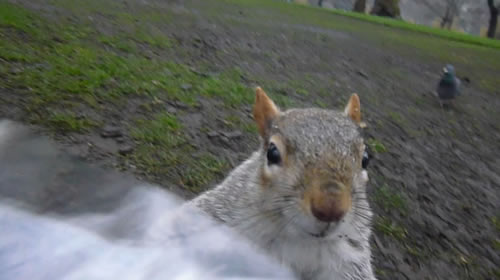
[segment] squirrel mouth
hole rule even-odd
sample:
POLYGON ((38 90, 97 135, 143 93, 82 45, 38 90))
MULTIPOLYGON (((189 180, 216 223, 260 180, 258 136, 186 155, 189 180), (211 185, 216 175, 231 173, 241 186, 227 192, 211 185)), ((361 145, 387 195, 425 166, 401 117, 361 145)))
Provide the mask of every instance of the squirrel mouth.
POLYGON ((310 233, 311 236, 318 238, 324 238, 326 235, 326 231, 323 231, 317 234, 310 233))
POLYGON ((328 231, 330 227, 330 223, 328 223, 326 227, 318 233, 311 233, 309 232, 310 235, 317 238, 323 238, 327 236, 328 231))

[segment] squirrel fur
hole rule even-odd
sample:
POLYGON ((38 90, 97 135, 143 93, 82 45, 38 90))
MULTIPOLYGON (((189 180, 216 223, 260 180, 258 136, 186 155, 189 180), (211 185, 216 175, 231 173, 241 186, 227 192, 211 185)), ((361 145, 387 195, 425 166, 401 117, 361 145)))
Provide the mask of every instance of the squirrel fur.
POLYGON ((281 111, 260 87, 257 87, 253 114, 261 139, 260 147, 245 161, 231 172, 221 184, 195 198, 187 204, 198 208, 216 220, 229 226, 248 239, 259 248, 293 271, 298 279, 319 280, 375 280, 371 262, 370 238, 372 213, 366 197, 367 172, 361 164, 365 146, 359 128, 361 117, 359 96, 353 93, 344 112, 312 108, 281 111))

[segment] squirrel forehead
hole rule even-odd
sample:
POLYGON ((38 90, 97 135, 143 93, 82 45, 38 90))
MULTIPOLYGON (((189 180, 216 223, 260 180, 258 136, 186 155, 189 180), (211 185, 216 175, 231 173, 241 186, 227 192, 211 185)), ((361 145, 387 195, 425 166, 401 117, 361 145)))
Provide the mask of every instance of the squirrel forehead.
POLYGON ((333 154, 340 156, 348 156, 352 151, 353 146, 357 146, 357 144, 362 143, 362 139, 356 124, 342 113, 330 110, 318 109, 293 109, 282 113, 273 123, 271 131, 272 134, 280 134, 284 139, 287 145, 292 147, 295 151, 300 151, 307 155, 323 155, 324 153, 333 154))

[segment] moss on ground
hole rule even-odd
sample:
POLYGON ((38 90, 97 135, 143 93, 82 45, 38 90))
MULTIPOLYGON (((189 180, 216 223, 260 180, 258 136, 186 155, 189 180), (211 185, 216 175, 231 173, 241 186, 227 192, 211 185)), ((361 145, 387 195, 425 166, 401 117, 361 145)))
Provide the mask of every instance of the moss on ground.
MULTIPOLYGON (((154 29, 144 27, 146 23, 135 21, 135 15, 124 15, 105 5, 116 5, 108 2, 87 1, 83 6, 67 1, 54 1, 64 7, 70 7, 92 11, 104 10, 118 16, 119 20, 129 25, 131 33, 124 30, 111 35, 100 32, 93 26, 84 22, 62 21, 52 21, 14 4, 0 2, 0 72, 3 85, 21 93, 27 98, 26 111, 31 121, 43 125, 58 133, 83 132, 101 126, 100 115, 78 115, 78 110, 85 108, 103 112, 110 103, 121 104, 129 97, 143 97, 154 100, 178 100, 189 106, 196 105, 199 96, 221 99, 228 108, 253 102, 253 91, 242 82, 242 75, 238 68, 217 74, 201 76, 186 65, 148 57, 143 49, 164 49, 173 47, 172 40, 154 29)), ((133 162, 148 174, 169 174, 178 179, 180 184, 195 192, 199 191, 214 179, 216 175, 227 168, 227 164, 207 153, 195 161, 190 157, 192 149, 184 135, 182 126, 175 117, 167 114, 160 114, 137 120, 135 126, 131 128, 131 134, 138 147, 130 157, 133 162)), ((252 124, 240 123, 244 131, 256 131, 252 124)), ((150 108, 149 113, 154 115, 154 110, 150 108)))

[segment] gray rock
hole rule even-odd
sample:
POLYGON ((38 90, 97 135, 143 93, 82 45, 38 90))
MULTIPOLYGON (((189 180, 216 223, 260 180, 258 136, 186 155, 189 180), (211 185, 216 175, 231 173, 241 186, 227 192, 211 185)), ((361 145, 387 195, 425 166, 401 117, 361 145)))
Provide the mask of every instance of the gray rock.
POLYGON ((210 138, 214 138, 218 136, 220 134, 216 131, 209 131, 207 134, 208 137, 210 138))
POLYGON ((18 74, 24 71, 23 70, 23 69, 19 67, 14 67, 9 71, 13 74, 18 74))
POLYGON ((225 132, 224 135, 226 137, 229 139, 237 139, 242 137, 243 136, 242 132, 238 131, 235 131, 231 132, 225 132))
POLYGON ((120 128, 119 127, 107 125, 102 130, 100 135, 104 138, 114 138, 122 136, 123 134, 120 128))
POLYGON ((226 136, 222 136, 220 139, 223 144, 227 146, 231 145, 230 144, 230 141, 229 140, 226 136))
POLYGON ((191 89, 192 87, 192 85, 190 84, 182 84, 181 87, 181 89, 186 90, 186 91, 191 89))
POLYGON ((188 109, 189 107, 189 106, 180 101, 176 101, 171 104, 177 108, 182 109, 188 109))
POLYGON ((361 76, 367 79, 368 79, 368 75, 364 72, 361 70, 357 70, 357 73, 361 76))
POLYGON ((210 75, 206 73, 201 72, 197 70, 194 68, 190 68, 190 71, 197 75, 201 76, 202 77, 209 77, 210 75))
POLYGON ((133 147, 129 145, 126 145, 119 148, 119 153, 122 155, 126 155, 131 153, 131 151, 132 153, 134 149, 133 147))
POLYGON ((171 114, 175 114, 177 113, 177 109, 175 107, 171 106, 167 106, 166 111, 171 114))
POLYGON ((194 106, 195 109, 199 110, 203 109, 203 104, 201 103, 196 103, 194 106))

